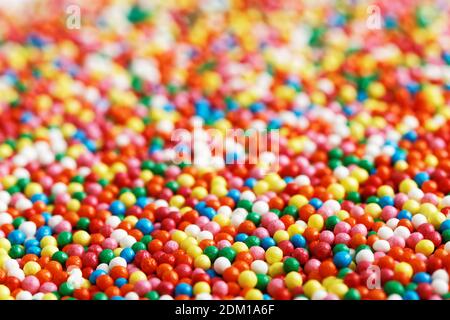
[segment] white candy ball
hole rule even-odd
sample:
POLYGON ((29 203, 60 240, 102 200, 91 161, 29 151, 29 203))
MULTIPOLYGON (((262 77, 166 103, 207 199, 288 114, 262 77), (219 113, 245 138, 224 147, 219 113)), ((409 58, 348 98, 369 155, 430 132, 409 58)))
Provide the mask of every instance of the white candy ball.
POLYGON ((266 262, 265 262, 261 260, 254 260, 251 265, 251 268, 255 273, 260 274, 267 274, 269 268, 266 262))
POLYGON ((109 268, 111 269, 117 266, 127 267, 127 263, 125 259, 121 257, 114 257, 109 263, 109 268))
POLYGON ((128 235, 126 231, 122 229, 116 229, 111 233, 110 237, 114 239, 119 243, 120 243, 120 241, 128 235))
POLYGON ((139 295, 135 292, 129 292, 125 295, 125 299, 128 300, 139 300, 139 295))
POLYGON ((444 269, 438 269, 432 274, 432 278, 433 280, 440 279, 445 281, 446 282, 450 281, 449 280, 449 276, 446 270, 444 269))
POLYGON ((4 213, 0 213, 0 226, 1 226, 5 224, 12 224, 13 220, 12 216, 8 213, 6 212, 2 212, 4 213))
POLYGON ((204 230, 206 231, 202 231, 198 234, 197 239, 199 242, 206 239, 211 240, 214 238, 213 234, 211 232, 204 230))
POLYGON ((29 238, 35 235, 36 231, 36 225, 34 222, 30 221, 25 221, 19 226, 19 230, 23 232, 26 236, 28 238, 29 238))
POLYGON ((434 280, 433 280, 431 285, 435 293, 436 293, 439 295, 443 295, 449 292, 449 286, 448 282, 441 279, 436 279, 434 280))
POLYGON ((194 224, 191 224, 186 227, 184 231, 188 236, 197 237, 201 230, 200 227, 194 224))
POLYGON ((256 196, 252 191, 246 190, 247 191, 242 192, 240 196, 240 200, 247 200, 253 202, 256 200, 256 196))
POLYGON ((296 177, 294 181, 296 184, 300 186, 309 185, 311 184, 309 177, 305 175, 300 175, 296 177))
POLYGON ((17 299, 15 300, 32 300, 33 296, 29 291, 23 290, 21 291, 17 294, 15 298, 17 299))
POLYGON ((393 230, 390 228, 386 226, 382 226, 378 231, 378 236, 382 239, 387 240, 391 238, 394 234, 393 230))
POLYGON ((402 238, 406 240, 407 239, 408 239, 411 233, 408 228, 407 228, 404 226, 398 226, 394 231, 394 235, 402 238))
POLYGON ((363 249, 356 254, 356 258, 355 259, 356 263, 359 263, 363 261, 373 262, 375 260, 374 255, 371 250, 367 249, 363 249))
POLYGON ((426 217, 423 215, 419 213, 417 213, 412 217, 412 221, 411 219, 413 225, 416 229, 421 225, 428 222, 426 217))
POLYGON ((220 257, 216 259, 213 266, 215 271, 219 274, 223 274, 223 273, 227 268, 231 266, 231 262, 226 258, 224 257, 220 257))
POLYGON ((373 249, 377 251, 385 252, 385 253, 389 251, 390 249, 390 245, 388 241, 384 240, 377 240, 373 245, 373 249))
POLYGON ((128 248, 132 247, 133 244, 137 242, 137 241, 133 236, 127 235, 126 236, 119 240, 119 243, 122 248, 128 248))
POLYGON ((109 216, 106 220, 106 224, 110 226, 115 229, 121 222, 120 218, 117 216, 111 215, 113 216, 109 216))
POLYGON ((268 203, 264 201, 257 201, 253 204, 252 209, 252 211, 258 213, 262 215, 263 214, 267 213, 269 210, 270 209, 268 203))

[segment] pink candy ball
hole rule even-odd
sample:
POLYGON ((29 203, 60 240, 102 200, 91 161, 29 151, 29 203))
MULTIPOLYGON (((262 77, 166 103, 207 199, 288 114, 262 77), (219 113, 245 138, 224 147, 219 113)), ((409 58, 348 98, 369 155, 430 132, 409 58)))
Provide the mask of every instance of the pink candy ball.
POLYGON ((257 227, 253 233, 254 236, 256 236, 261 239, 265 238, 270 236, 269 231, 268 233, 267 229, 260 227, 257 227))
POLYGON ((355 226, 351 228, 350 232, 350 236, 353 236, 357 234, 362 234, 360 235, 366 236, 368 232, 366 226, 362 224, 356 224, 355 226))
POLYGON ((172 253, 176 251, 179 247, 178 243, 177 242, 173 240, 169 240, 169 241, 165 243, 164 247, 164 251, 167 253, 172 253))
POLYGON ((214 235, 218 233, 218 231, 219 233, 221 228, 219 224, 213 221, 207 223, 203 226, 203 230, 209 231, 210 232, 214 235))
POLYGON ((102 246, 105 249, 109 249, 113 250, 117 248, 118 246, 118 244, 116 240, 112 238, 107 238, 103 241, 102 246))
POLYGON ((262 247, 258 246, 254 246, 249 249, 249 250, 251 254, 255 261, 256 260, 264 260, 265 255, 265 251, 262 247))
POLYGON ((342 221, 337 223, 334 229, 334 233, 336 234, 343 233, 349 233, 351 229, 351 225, 346 222, 342 221))
POLYGON ((390 220, 388 219, 395 218, 397 215, 398 211, 395 207, 391 206, 387 206, 382 209, 381 218, 385 221, 390 220))
POLYGON ((48 293, 53 292, 58 290, 58 288, 55 283, 49 282, 45 282, 40 286, 39 291, 43 293, 48 293))
POLYGON ((36 277, 32 275, 28 276, 26 276, 21 285, 22 289, 28 291, 33 294, 37 292, 39 290, 40 284, 39 279, 36 277))
POLYGON ((146 294, 147 292, 151 291, 152 287, 151 283, 147 280, 141 280, 137 282, 136 282, 134 286, 134 290, 138 295, 142 296, 146 294))
POLYGON ((331 245, 334 241, 335 237, 333 233, 334 232, 328 231, 330 230, 326 230, 322 232, 321 232, 319 236, 319 240, 323 242, 325 242, 331 245))
POLYGON ((345 233, 338 233, 335 238, 335 244, 348 244, 350 242, 351 238, 351 236, 349 234, 345 233))
POLYGON ((314 258, 306 262, 305 266, 304 267, 305 272, 309 274, 310 273, 319 269, 321 262, 318 260, 314 258))
POLYGON ((217 296, 220 297, 226 296, 228 293, 228 286, 224 281, 220 280, 215 282, 212 288, 212 293, 217 296))
POLYGON ((268 285, 267 288, 268 293, 273 296, 274 295, 279 291, 284 288, 284 282, 282 279, 278 278, 275 278, 271 280, 268 285))

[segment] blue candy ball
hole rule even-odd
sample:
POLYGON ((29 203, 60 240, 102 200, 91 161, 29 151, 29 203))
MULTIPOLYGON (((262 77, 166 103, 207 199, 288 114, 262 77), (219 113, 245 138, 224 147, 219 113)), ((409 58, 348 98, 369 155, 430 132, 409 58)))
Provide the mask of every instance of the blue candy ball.
POLYGON ((179 283, 175 288, 175 295, 185 295, 192 296, 193 290, 192 291, 192 286, 186 283, 179 283))
POLYGON ((10 244, 22 244, 25 242, 26 236, 22 231, 18 230, 13 230, 15 231, 10 232, 8 236, 8 240, 12 243, 10 244))
POLYGON ((352 261, 352 257, 351 256, 348 252, 344 251, 340 251, 335 254, 333 258, 333 261, 337 268, 344 268, 349 266, 352 261))
POLYGON ((135 226, 135 228, 139 230, 145 235, 146 235, 152 232, 154 229, 153 223, 148 219, 147 218, 143 218, 139 220, 138 221, 135 226))

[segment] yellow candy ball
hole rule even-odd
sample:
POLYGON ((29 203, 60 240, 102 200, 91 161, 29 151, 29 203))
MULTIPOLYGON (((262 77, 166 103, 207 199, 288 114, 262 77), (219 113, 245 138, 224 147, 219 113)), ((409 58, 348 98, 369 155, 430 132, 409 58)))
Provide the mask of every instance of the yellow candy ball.
POLYGON ((200 268, 204 270, 206 270, 210 268, 211 266, 211 262, 208 256, 202 254, 197 257, 196 257, 194 261, 194 265, 196 268, 200 268))
POLYGON ((51 245, 47 245, 49 246, 45 246, 41 251, 41 256, 52 257, 54 253, 58 252, 59 251, 58 247, 51 245))
POLYGON ((337 183, 333 183, 328 186, 327 191, 329 193, 333 196, 334 199, 339 200, 344 199, 345 195, 345 189, 342 185, 337 183))
POLYGON ((239 285, 243 288, 253 288, 256 286, 257 282, 257 277, 255 273, 253 271, 249 270, 245 270, 239 275, 238 280, 239 285))
POLYGON ((181 208, 185 202, 185 198, 183 196, 179 195, 176 195, 172 197, 169 202, 170 206, 177 207, 177 208, 181 208))
POLYGON ((195 187, 192 191, 191 195, 195 198, 195 199, 200 200, 204 198, 208 195, 208 192, 206 188, 202 187, 195 187))
POLYGON ((73 242, 80 245, 85 246, 89 245, 91 239, 90 234, 83 230, 78 230, 80 231, 76 231, 73 235, 73 242))
POLYGON ((186 251, 189 247, 193 246, 197 246, 198 244, 197 240, 195 238, 191 237, 187 237, 181 242, 180 247, 182 249, 186 251))
POLYGON ((55 294, 51 293, 46 293, 42 296, 42 300, 57 300, 57 296, 56 298, 55 294))
POLYGON ((122 251, 124 249, 119 247, 113 250, 113 252, 115 257, 121 256, 120 255, 120 254, 122 251))
POLYGON ((350 176, 354 178, 360 183, 362 183, 368 179, 369 175, 369 173, 365 170, 361 168, 355 168, 350 174, 350 176))
POLYGON ((295 196, 291 197, 288 204, 294 206, 298 208, 300 208, 309 203, 308 199, 304 196, 302 195, 293 195, 295 196))
POLYGON ((278 247, 270 247, 265 253, 265 257, 266 261, 270 264, 272 264, 276 262, 280 262, 282 260, 283 256, 283 251, 278 247))
POLYGON ((412 213, 413 214, 415 214, 419 212, 420 206, 419 202, 416 202, 418 201, 411 199, 409 199, 403 204, 402 209, 405 210, 406 210, 412 213))
POLYGON ((32 182, 27 185, 25 189, 25 193, 27 197, 30 197, 36 194, 42 193, 43 191, 43 189, 41 185, 37 183, 32 182))
POLYGON ((37 262, 33 261, 29 261, 24 265, 23 270, 26 276, 27 275, 34 275, 41 270, 41 266, 37 262))
POLYGON ((382 185, 384 186, 380 186, 377 191, 377 195, 378 197, 389 196, 393 197, 395 194, 395 193, 392 187, 387 185, 382 185))
POLYGON ((263 300, 263 295, 261 291, 257 289, 252 289, 248 290, 244 297, 247 300, 263 300))
POLYGON ((276 276, 284 274, 283 262, 276 262, 272 264, 269 267, 268 271, 268 275, 272 277, 276 277, 276 276))
POLYGON ((138 282, 139 281, 143 280, 147 280, 147 277, 145 273, 141 271, 135 271, 130 275, 129 279, 129 283, 132 284, 134 284, 138 282))
POLYGON ((348 290, 348 286, 343 283, 334 283, 329 287, 328 292, 335 294, 337 296, 342 299, 349 289, 348 290))
POLYGON ((342 179, 341 183, 344 188, 345 188, 346 192, 357 192, 359 187, 359 185, 358 180, 353 177, 347 177, 343 179, 342 179))
POLYGON ((177 179, 177 183, 178 182, 180 186, 187 187, 191 187, 195 184, 195 180, 193 176, 192 178, 192 175, 184 173, 180 175, 179 175, 177 179))
POLYGON ((10 290, 7 286, 3 285, 0 285, 0 300, 5 300, 9 298, 10 294, 10 290))
POLYGON ((319 231, 321 231, 324 225, 324 221, 323 217, 319 214, 314 214, 310 216, 308 220, 308 227, 310 227, 314 228, 319 231))
POLYGON ((288 288, 289 289, 293 289, 293 288, 301 286, 303 281, 301 276, 300 273, 294 271, 290 271, 286 276, 284 280, 286 285, 288 288))
POLYGON ((6 238, 0 238, 0 249, 5 249, 3 250, 9 251, 11 247, 11 245, 10 241, 6 238))
POLYGON ((263 180, 260 180, 254 185, 253 190, 257 195, 260 195, 266 193, 268 190, 269 192, 270 187, 269 183, 263 180))
POLYGON ((399 191, 403 193, 407 194, 413 189, 414 189, 418 188, 417 184, 414 180, 410 179, 404 179, 399 185, 399 191))
POLYGON ((340 97, 347 103, 353 102, 356 98, 357 97, 357 93, 356 89, 352 86, 347 84, 342 86, 340 92, 340 97))
POLYGON ((211 189, 211 193, 218 197, 223 197, 227 195, 228 191, 228 189, 224 186, 213 186, 211 189))
POLYGON ((131 224, 132 227, 134 227, 138 221, 139 219, 135 216, 129 216, 125 217, 123 221, 125 221, 131 224))
POLYGON ((394 271, 397 273, 401 273, 405 274, 408 278, 412 277, 414 271, 411 265, 405 262, 400 262, 394 267, 394 271))
POLYGON ((71 211, 75 211, 75 212, 79 210, 81 206, 80 202, 76 199, 71 199, 67 204, 67 208, 71 211))
POLYGON ((40 242, 41 247, 52 246, 57 246, 57 240, 52 236, 46 236, 42 238, 40 242))
POLYGON ((289 235, 290 238, 296 234, 302 234, 305 229, 305 228, 300 225, 296 223, 293 224, 289 226, 287 231, 289 235))
POLYGON ((128 208, 132 206, 136 203, 136 199, 135 195, 131 192, 125 192, 120 195, 119 200, 128 208))
POLYGON ((437 208, 437 207, 430 203, 422 203, 419 208, 419 212, 423 214, 424 216, 428 217, 431 215, 439 212, 437 208))
POLYGON ((304 293, 305 295, 310 298, 314 295, 314 293, 320 290, 323 290, 323 288, 320 282, 316 280, 309 280, 303 285, 304 293))
POLYGON ((193 293, 196 295, 203 293, 210 293, 211 291, 210 285, 206 282, 202 281, 198 282, 193 286, 193 293))
POLYGON ((440 225, 446 220, 446 215, 441 212, 436 212, 428 215, 428 220, 436 229, 439 229, 440 225))
POLYGON ((186 252, 190 257, 194 258, 198 257, 202 254, 202 250, 199 246, 195 245, 191 246, 186 250, 186 252))
POLYGON ((339 283, 336 281, 336 277, 330 276, 323 279, 322 284, 322 285, 327 291, 330 287, 330 286, 336 283, 339 283))
POLYGON ((230 224, 230 219, 226 216, 223 214, 217 214, 217 215, 213 217, 213 221, 217 223, 218 224, 222 227, 227 226, 230 224))
POLYGON ((275 243, 280 243, 282 241, 289 240, 289 233, 287 231, 283 230, 280 230, 276 231, 273 237, 273 239, 277 242, 275 243))
POLYGON ((432 241, 431 241, 427 239, 422 239, 416 244, 415 249, 416 253, 421 253, 425 255, 426 256, 430 256, 434 251, 435 247, 432 241))
POLYGON ((382 210, 382 209, 378 204, 374 203, 371 203, 367 205, 364 210, 366 214, 367 213, 369 214, 375 219, 380 217, 382 210))
POLYGON ((186 233, 180 230, 176 230, 172 233, 171 238, 171 239, 175 241, 179 244, 188 237, 186 233))
POLYGON ((234 245, 230 246, 232 247, 236 253, 244 252, 248 251, 248 246, 243 242, 238 241, 232 244, 234 245))
POLYGON ((342 221, 347 219, 351 216, 350 215, 347 211, 343 210, 339 210, 337 214, 336 214, 338 218, 342 221))

